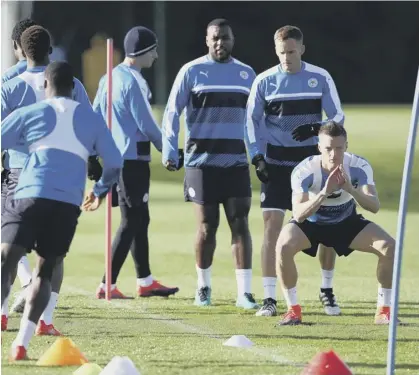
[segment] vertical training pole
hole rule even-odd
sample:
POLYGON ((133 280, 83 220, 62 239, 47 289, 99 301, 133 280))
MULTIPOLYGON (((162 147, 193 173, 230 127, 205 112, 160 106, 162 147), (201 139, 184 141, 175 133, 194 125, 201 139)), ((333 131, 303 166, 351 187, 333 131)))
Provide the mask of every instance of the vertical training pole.
POLYGON ((402 183, 398 217, 395 256, 393 271, 391 304, 391 317, 389 331, 387 361, 387 375, 394 375, 395 365, 395 357, 398 307, 399 297, 399 288, 401 269, 403 243, 405 228, 405 224, 408 196, 414 157, 416 136, 419 117, 419 68, 418 70, 411 119, 410 128, 407 143, 402 183))
MULTIPOLYGON (((111 268, 112 256, 111 252, 112 236, 112 224, 111 220, 112 208, 112 188, 108 194, 106 200, 105 246, 105 281, 106 279, 105 297, 108 302, 111 298, 111 268)), ((107 41, 107 107, 107 124, 110 131, 112 131, 112 81, 113 59, 113 39, 109 38, 107 41)))

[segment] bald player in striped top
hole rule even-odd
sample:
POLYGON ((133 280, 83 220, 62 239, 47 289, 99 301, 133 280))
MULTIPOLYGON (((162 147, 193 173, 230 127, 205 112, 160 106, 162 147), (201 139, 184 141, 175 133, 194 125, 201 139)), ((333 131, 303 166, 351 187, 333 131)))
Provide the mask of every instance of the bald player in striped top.
POLYGON ((186 107, 185 148, 185 176, 184 193, 186 201, 193 202, 197 217, 198 231, 195 245, 198 286, 195 297, 195 304, 199 306, 211 305, 211 269, 216 243, 216 237, 220 216, 219 205, 222 204, 232 233, 232 247, 236 262, 236 276, 238 292, 236 306, 247 309, 253 309, 257 307, 251 292, 252 262, 252 245, 248 225, 248 215, 251 204, 251 191, 249 170, 244 139, 245 108, 251 85, 255 77, 254 69, 231 56, 234 40, 233 32, 227 20, 217 19, 207 25, 206 43, 209 49, 208 54, 184 65, 175 79, 164 115, 162 128, 163 138, 163 164, 170 170, 175 170, 178 166, 178 149, 179 117, 186 107))
MULTIPOLYGON (((279 64, 258 75, 252 87, 247 107, 247 132, 249 140, 248 148, 258 176, 262 183, 260 200, 264 222, 264 241, 262 249, 262 268, 264 292, 263 307, 257 312, 257 316, 276 316, 276 307, 275 244, 282 226, 286 210, 292 210, 290 178, 293 168, 308 156, 317 154, 317 133, 322 124, 322 111, 326 113, 327 118, 343 125, 344 118, 337 90, 331 76, 326 70, 301 60, 305 47, 303 43, 303 35, 300 29, 294 26, 285 26, 276 31, 274 38, 276 52, 280 60, 279 64), (263 145, 259 141, 263 134, 268 144, 263 145)), ((322 247, 319 256, 322 269, 322 283, 319 297, 328 315, 340 315, 340 310, 333 293, 332 283, 335 255, 334 251, 322 247)))

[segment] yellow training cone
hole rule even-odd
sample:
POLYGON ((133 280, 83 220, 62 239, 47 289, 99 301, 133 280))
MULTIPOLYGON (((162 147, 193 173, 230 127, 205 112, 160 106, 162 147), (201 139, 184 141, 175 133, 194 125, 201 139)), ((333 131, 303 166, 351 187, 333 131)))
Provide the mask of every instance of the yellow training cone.
POLYGON ((71 339, 67 338, 59 337, 51 346, 41 357, 36 364, 39 366, 61 366, 82 365, 88 361, 85 357, 80 351, 71 339))
POLYGON ((102 370, 102 369, 99 365, 92 363, 85 363, 85 364, 78 368, 73 374, 74 375, 99 375, 102 370))

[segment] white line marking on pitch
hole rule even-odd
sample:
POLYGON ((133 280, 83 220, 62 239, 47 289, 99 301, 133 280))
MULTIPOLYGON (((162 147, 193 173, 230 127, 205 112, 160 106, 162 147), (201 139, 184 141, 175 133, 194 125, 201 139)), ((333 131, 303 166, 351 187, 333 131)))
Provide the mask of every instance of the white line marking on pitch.
MULTIPOLYGON (((190 324, 186 324, 177 320, 174 320, 169 317, 162 315, 150 313, 142 306, 134 306, 113 300, 109 301, 107 305, 102 303, 108 301, 100 301, 95 299, 94 302, 103 306, 109 306, 113 308, 124 309, 145 314, 154 319, 158 320, 167 325, 172 326, 182 331, 190 333, 195 333, 205 337, 221 341, 225 341, 225 338, 220 337, 215 333, 190 324)), ((292 366, 304 366, 304 364, 297 363, 286 358, 273 353, 271 350, 253 346, 248 348, 242 348, 253 353, 267 358, 277 363, 284 364, 288 364, 292 366)), ((62 287, 69 292, 86 296, 92 296, 92 292, 77 287, 69 286, 62 287)))

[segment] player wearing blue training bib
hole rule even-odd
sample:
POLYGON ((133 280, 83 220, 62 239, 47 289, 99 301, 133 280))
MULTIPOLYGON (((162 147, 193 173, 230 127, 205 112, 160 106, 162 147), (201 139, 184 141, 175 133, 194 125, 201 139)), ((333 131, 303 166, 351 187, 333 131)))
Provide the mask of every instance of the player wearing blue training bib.
MULTIPOLYGON (((2 77, 2 84, 10 80, 20 74, 26 71, 27 65, 26 56, 22 48, 21 37, 24 31, 30 27, 36 25, 36 22, 30 19, 24 19, 18 22, 17 22, 13 29, 11 38, 14 55, 18 61, 15 65, 6 70, 2 77)), ((3 213, 7 195, 7 189, 8 177, 10 172, 9 161, 9 156, 6 149, 2 154, 2 167, 3 169, 1 173, 1 211, 3 213)), ((20 260, 18 267, 17 276, 20 282, 22 289, 20 294, 24 294, 26 287, 30 285, 32 275, 29 262, 26 256, 20 260)), ((23 312, 24 302, 24 298, 18 295, 11 309, 15 312, 23 312)), ((2 330, 7 330, 8 307, 7 303, 2 310, 2 330)))
POLYGON ((281 283, 288 310, 279 323, 281 325, 296 325, 302 322, 301 307, 298 302, 296 286, 297 282, 297 272, 295 262, 295 255, 302 251, 314 257, 320 244, 333 248, 339 256, 347 256, 355 250, 371 253, 378 256, 377 276, 379 285, 375 324, 389 324, 393 265, 395 241, 392 237, 376 224, 366 219, 356 211, 356 204, 373 213, 377 213, 380 206, 376 190, 371 166, 365 159, 347 152, 347 135, 343 126, 331 121, 322 126, 319 131, 319 145, 320 155, 308 157, 295 168, 291 178, 293 206, 293 218, 281 231, 276 247, 278 276, 281 283))
POLYGON ((72 98, 72 91, 74 84, 72 68, 66 62, 54 62, 48 66, 45 72, 45 92, 46 100, 15 110, 1 123, 2 148, 10 148, 19 143, 25 144, 29 150, 29 154, 21 172, 13 201, 9 205, 7 201, 2 221, 1 235, 2 267, 2 304, 10 291, 12 278, 20 258, 36 246, 37 260, 32 283, 26 303, 18 334, 12 345, 11 359, 17 360, 27 359, 26 354, 30 339, 34 334, 39 320, 49 302, 51 293, 51 281, 55 267, 62 268, 63 259, 69 250, 77 226, 81 203, 87 211, 96 210, 118 176, 122 165, 122 158, 103 119, 92 111, 90 104, 76 102, 72 98), (103 159, 103 175, 83 202, 83 198, 87 173, 87 158, 95 152, 103 159))
MULTIPOLYGON (((44 74, 46 67, 49 63, 49 54, 52 50, 49 32, 40 25, 34 25, 25 30, 21 36, 21 45, 27 59, 27 70, 2 85, 1 92, 1 113, 2 119, 6 118, 17 109, 30 105, 45 99, 44 74)), ((29 152, 27 145, 22 143, 17 143, 7 150, 9 158, 9 165, 10 171, 7 176, 6 183, 7 188, 5 206, 10 205, 13 200, 16 187, 20 178, 20 174, 28 158, 29 152)), ((53 312, 58 300, 58 294, 61 286, 63 270, 55 268, 52 285, 53 291, 50 303, 40 320, 37 334, 54 335, 60 335, 52 323, 53 312)), ((86 92, 81 82, 74 78, 74 83, 72 99, 90 106, 90 102, 86 92)), ((14 311, 23 311, 26 289, 17 297, 12 307, 14 311)), ((20 277, 24 272, 30 275, 29 264, 25 255, 18 265, 18 273, 20 277)), ((2 307, 2 316, 6 314, 8 307, 8 300, 2 307)))
POLYGON ((251 294, 252 256, 251 238, 248 227, 248 215, 251 203, 251 191, 249 170, 244 139, 245 107, 255 74, 252 68, 231 56, 234 40, 234 36, 227 20, 217 19, 208 24, 206 41, 209 49, 208 55, 201 57, 186 64, 181 68, 174 82, 164 114, 162 130, 163 136, 163 164, 170 170, 175 170, 178 162, 178 146, 179 124, 181 114, 185 109, 185 175, 184 190, 185 200, 194 204, 198 219, 198 233, 196 245, 196 267, 198 275, 198 287, 195 298, 195 304, 201 306, 209 305, 211 301, 210 275, 216 241, 216 234, 220 217, 219 205, 223 204, 226 216, 232 232, 232 244, 236 259, 236 274, 238 290, 237 306, 247 308, 255 308, 256 304, 251 294))
MULTIPOLYGON (((11 37, 14 55, 18 61, 15 65, 6 70, 2 77, 2 84, 3 84, 13 78, 26 71, 27 65, 26 56, 23 51, 21 41, 21 37, 24 31, 28 28, 37 24, 34 21, 29 19, 25 19, 20 21, 14 26, 11 37)), ((1 175, 1 210, 3 213, 7 190, 6 182, 9 171, 9 163, 7 151, 2 154, 2 165, 3 169, 1 175)), ((28 284, 28 282, 24 282, 22 286, 28 284)))

